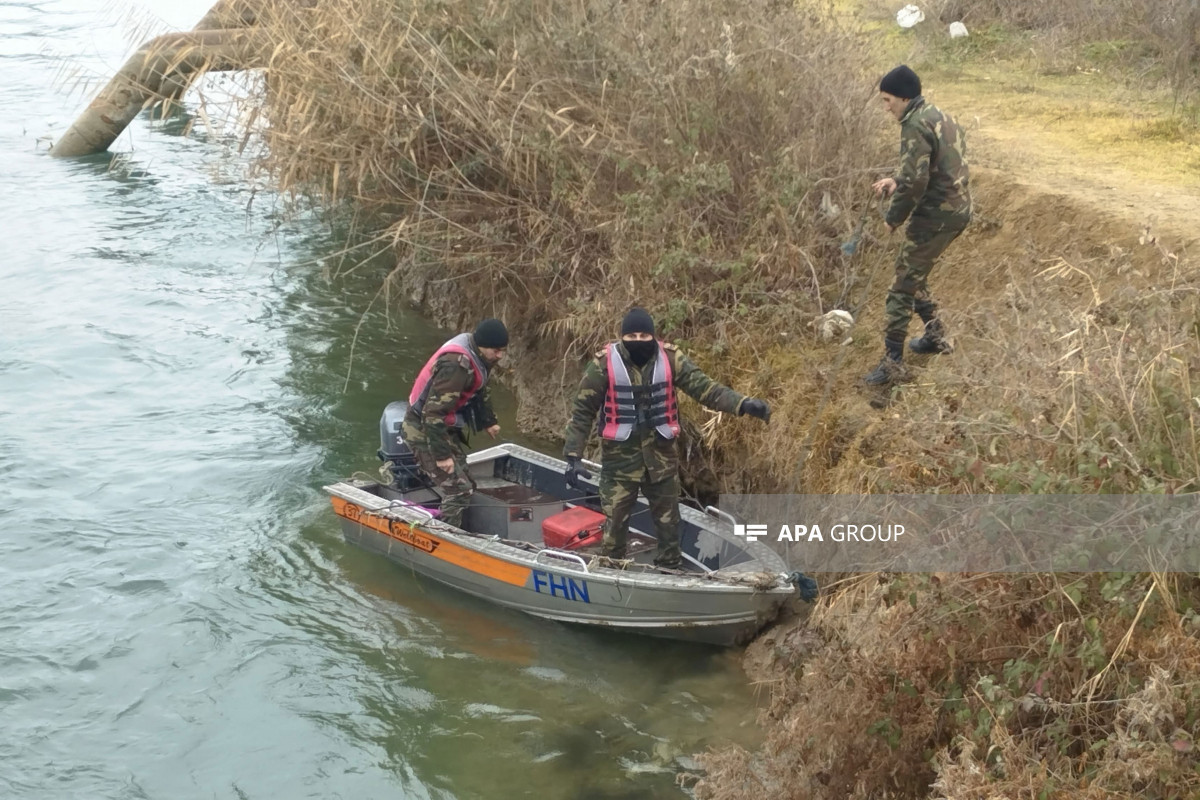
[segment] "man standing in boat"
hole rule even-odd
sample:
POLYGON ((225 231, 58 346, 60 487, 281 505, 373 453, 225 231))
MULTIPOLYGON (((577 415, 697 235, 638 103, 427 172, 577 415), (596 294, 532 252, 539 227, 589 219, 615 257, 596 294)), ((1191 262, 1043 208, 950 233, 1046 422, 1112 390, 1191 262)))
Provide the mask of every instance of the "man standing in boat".
POLYGON ((620 340, 607 345, 586 368, 574 404, 572 417, 565 434, 564 456, 568 464, 567 483, 578 488, 578 479, 592 476, 581 464, 582 453, 598 414, 597 430, 602 442, 599 490, 602 509, 606 517, 603 554, 613 559, 626 557, 629 522, 640 490, 647 499, 654 519, 658 545, 655 566, 671 569, 682 567, 679 527, 679 460, 675 441, 680 431, 675 389, 680 389, 704 405, 718 411, 768 420, 771 412, 763 400, 746 397, 708 377, 673 345, 656 339, 653 319, 645 309, 634 308, 623 318, 620 340))
POLYGON ((499 319, 486 319, 479 323, 474 332, 458 334, 438 348, 421 370, 410 392, 409 407, 402 426, 403 439, 411 448, 423 473, 429 477, 442 496, 441 520, 458 527, 476 486, 469 476, 464 448, 466 427, 485 431, 494 439, 500 430, 488 394, 487 385, 491 370, 504 355, 508 341, 508 331, 499 319))

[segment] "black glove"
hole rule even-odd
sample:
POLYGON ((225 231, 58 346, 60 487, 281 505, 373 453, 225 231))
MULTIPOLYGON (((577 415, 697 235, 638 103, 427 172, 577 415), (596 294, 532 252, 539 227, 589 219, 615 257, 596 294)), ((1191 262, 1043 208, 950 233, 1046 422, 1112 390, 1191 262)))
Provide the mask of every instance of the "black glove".
POLYGON ((580 479, 592 479, 592 474, 582 466, 580 458, 575 456, 567 456, 567 469, 565 474, 566 482, 569 486, 576 489, 583 490, 584 487, 579 484, 580 479))
POLYGON ((763 420, 764 422, 769 421, 771 410, 765 401, 755 398, 746 398, 742 403, 738 413, 741 415, 749 415, 763 420))

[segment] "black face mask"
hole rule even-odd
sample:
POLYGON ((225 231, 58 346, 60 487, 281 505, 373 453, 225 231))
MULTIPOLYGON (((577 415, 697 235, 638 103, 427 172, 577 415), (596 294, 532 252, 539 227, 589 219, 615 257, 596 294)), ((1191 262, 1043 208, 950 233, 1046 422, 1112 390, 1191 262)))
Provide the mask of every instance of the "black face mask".
POLYGON ((657 342, 653 340, 647 341, 631 341, 625 340, 623 343, 628 353, 633 364, 640 368, 649 362, 653 357, 657 351, 657 342))

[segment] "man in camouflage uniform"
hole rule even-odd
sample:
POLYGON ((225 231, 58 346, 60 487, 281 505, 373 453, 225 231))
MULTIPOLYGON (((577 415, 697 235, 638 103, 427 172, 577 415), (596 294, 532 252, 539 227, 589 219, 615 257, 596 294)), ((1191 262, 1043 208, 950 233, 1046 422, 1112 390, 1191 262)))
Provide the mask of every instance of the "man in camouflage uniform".
POLYGON ((897 175, 874 182, 875 194, 892 196, 885 220, 892 232, 907 220, 906 238, 896 260, 895 281, 886 299, 885 356, 878 366, 863 379, 869 384, 884 385, 903 380, 908 376, 902 362, 905 337, 914 309, 925 324, 924 335, 909 342, 914 353, 949 353, 952 347, 945 338, 945 329, 927 287, 927 279, 935 261, 968 224, 972 215, 964 132, 953 119, 921 97, 921 79, 904 64, 883 76, 879 92, 884 107, 901 125, 901 162, 897 175))
POLYGON ((680 389, 704 405, 715 410, 767 420, 771 414, 765 401, 745 396, 712 380, 672 344, 659 342, 654 335, 654 321, 644 309, 634 308, 623 319, 620 341, 601 350, 586 368, 575 399, 572 417, 565 434, 564 456, 568 464, 567 483, 580 489, 578 479, 592 477, 581 465, 581 456, 599 414, 598 430, 602 443, 599 488, 602 510, 606 516, 603 553, 613 559, 626 557, 629 522, 640 490, 647 499, 654 519, 658 546, 655 565, 672 570, 681 567, 678 456, 675 439, 678 432, 678 418, 674 403, 674 389, 680 389), (629 400, 624 418, 628 421, 625 439, 610 438, 617 427, 617 419, 609 419, 610 357, 622 360, 615 368, 627 375, 629 400), (649 388, 655 383, 657 359, 665 357, 669 363, 671 389, 665 393, 649 388))
POLYGON ((487 381, 491 370, 505 354, 508 338, 507 330, 500 320, 488 319, 479 323, 473 334, 461 334, 440 347, 418 377, 402 427, 403 438, 412 450, 420 468, 442 497, 441 520, 451 525, 461 526, 462 517, 476 486, 468 473, 465 450, 465 426, 485 431, 494 439, 500 431, 488 394, 487 381))

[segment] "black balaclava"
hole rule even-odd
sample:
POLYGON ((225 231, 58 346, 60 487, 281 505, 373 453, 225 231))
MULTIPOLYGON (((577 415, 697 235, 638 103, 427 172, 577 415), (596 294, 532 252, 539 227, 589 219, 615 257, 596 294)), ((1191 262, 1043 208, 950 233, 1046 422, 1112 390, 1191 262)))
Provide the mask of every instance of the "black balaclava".
MULTIPOLYGON (((655 332, 653 319, 647 311, 641 308, 635 307, 626 314, 622 322, 621 331, 622 336, 633 333, 647 333, 653 336, 655 332)), ((632 361, 639 368, 648 363, 657 352, 658 344, 656 340, 652 339, 648 341, 635 341, 621 340, 632 361)))

